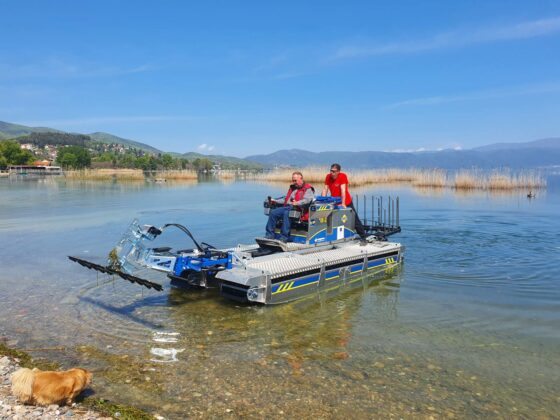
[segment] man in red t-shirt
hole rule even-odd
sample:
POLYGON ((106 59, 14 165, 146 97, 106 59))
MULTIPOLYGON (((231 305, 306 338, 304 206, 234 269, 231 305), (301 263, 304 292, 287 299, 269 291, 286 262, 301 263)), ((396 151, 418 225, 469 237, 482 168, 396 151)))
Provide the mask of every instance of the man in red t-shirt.
POLYGON ((337 163, 333 163, 331 166, 330 172, 325 179, 325 185, 321 195, 326 196, 329 190, 332 197, 341 197, 341 207, 345 208, 349 207, 353 209, 355 214, 355 229, 361 239, 365 239, 367 235, 355 209, 353 204, 351 195, 348 188, 349 183, 347 175, 341 172, 341 166, 337 163))

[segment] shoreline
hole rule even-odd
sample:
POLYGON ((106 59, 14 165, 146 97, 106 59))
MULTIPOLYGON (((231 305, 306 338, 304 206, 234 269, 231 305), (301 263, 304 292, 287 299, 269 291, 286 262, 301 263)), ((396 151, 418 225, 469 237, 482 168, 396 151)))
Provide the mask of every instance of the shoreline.
POLYGON ((115 403, 100 397, 88 396, 85 390, 85 396, 80 395, 71 406, 60 406, 56 404, 45 406, 26 405, 19 402, 11 392, 11 374, 21 367, 36 368, 47 370, 54 370, 59 368, 58 363, 47 361, 35 361, 26 352, 10 348, 0 342, 0 419, 11 419, 15 420, 36 418, 47 419, 57 419, 70 418, 80 420, 92 419, 101 420, 119 419, 128 420, 136 419, 145 420, 157 418, 164 419, 160 416, 153 416, 140 409, 115 403))

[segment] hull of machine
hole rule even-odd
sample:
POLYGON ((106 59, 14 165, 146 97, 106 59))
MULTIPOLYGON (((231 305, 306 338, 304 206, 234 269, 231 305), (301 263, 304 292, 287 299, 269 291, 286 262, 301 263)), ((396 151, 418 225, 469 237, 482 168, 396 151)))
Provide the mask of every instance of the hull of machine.
POLYGON ((224 297, 244 302, 251 302, 263 304, 279 304, 302 298, 319 291, 337 287, 359 281, 363 276, 392 269, 403 262, 403 249, 401 244, 375 241, 362 246, 356 240, 319 248, 306 249, 293 252, 289 251, 252 259, 242 259, 242 263, 236 264, 230 269, 217 273, 216 277, 220 282, 221 293, 224 297))

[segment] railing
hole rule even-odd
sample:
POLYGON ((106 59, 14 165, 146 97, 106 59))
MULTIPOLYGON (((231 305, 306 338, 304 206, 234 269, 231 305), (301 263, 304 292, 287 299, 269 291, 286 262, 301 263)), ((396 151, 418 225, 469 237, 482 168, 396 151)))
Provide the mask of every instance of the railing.
POLYGON ((399 197, 393 197, 389 196, 385 199, 381 196, 372 196, 368 198, 365 194, 360 201, 360 196, 355 196, 353 201, 356 209, 356 213, 361 219, 363 226, 367 233, 375 235, 380 239, 385 240, 387 236, 401 232, 400 221, 400 206, 399 197))

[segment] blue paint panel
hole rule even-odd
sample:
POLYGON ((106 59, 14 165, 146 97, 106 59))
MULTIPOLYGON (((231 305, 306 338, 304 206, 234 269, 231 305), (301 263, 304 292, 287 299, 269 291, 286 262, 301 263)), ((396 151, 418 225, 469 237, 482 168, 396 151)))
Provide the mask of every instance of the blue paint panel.
POLYGON ((319 281, 319 275, 315 275, 306 278, 295 280, 294 283, 291 288, 295 288, 294 287, 306 285, 306 284, 315 282, 319 281))
MULTIPOLYGON (((371 268, 377 266, 383 265, 386 263, 386 259, 384 258, 368 262, 368 268, 371 268)), ((394 262, 397 263, 399 262, 398 256, 394 257, 392 258, 394 258, 394 262)))
MULTIPOLYGON (((280 287, 289 283, 292 283, 290 287, 283 290, 281 292, 293 290, 294 288, 307 285, 318 282, 321 276, 317 274, 306 277, 300 278, 294 280, 290 280, 279 283, 272 286, 272 293, 277 293, 280 287)), ((386 264, 386 258, 380 258, 382 259, 375 260, 368 262, 367 267, 370 268, 386 264)), ((325 273, 325 279, 329 280, 336 277, 340 275, 340 269, 335 269, 337 270, 332 270, 325 273)), ((363 264, 356 264, 350 267, 350 273, 362 272, 363 264)), ((393 257, 396 264, 399 261, 397 257, 393 257)))
POLYGON ((281 286, 292 283, 290 287, 280 291, 281 293, 292 290, 297 287, 304 286, 315 283, 319 281, 320 275, 314 275, 292 280, 288 280, 278 284, 272 286, 272 293, 277 293, 281 286))
POLYGON ((356 265, 351 267, 350 270, 351 273, 356 273, 354 272, 362 271, 363 264, 359 264, 361 265, 356 265))
POLYGON ((298 236, 290 235, 290 238, 292 242, 297 243, 302 243, 302 244, 306 243, 307 239, 306 237, 302 236, 298 236))

